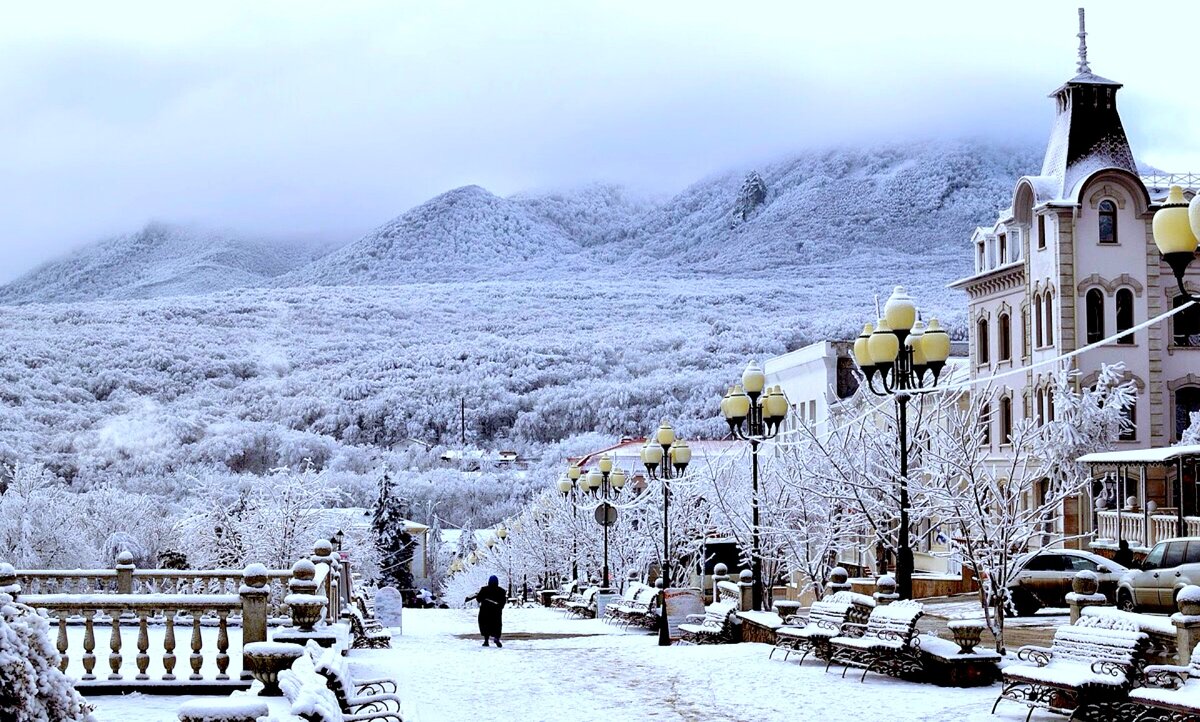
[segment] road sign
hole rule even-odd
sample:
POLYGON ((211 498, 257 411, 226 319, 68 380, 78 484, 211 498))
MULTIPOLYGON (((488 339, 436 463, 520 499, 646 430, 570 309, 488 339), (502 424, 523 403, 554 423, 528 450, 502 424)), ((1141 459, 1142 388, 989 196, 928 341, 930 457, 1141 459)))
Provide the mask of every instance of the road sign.
POLYGON ((618 515, 618 511, 616 507, 608 502, 603 502, 595 508, 594 516, 595 515, 596 522, 603 526, 610 526, 616 523, 618 515))

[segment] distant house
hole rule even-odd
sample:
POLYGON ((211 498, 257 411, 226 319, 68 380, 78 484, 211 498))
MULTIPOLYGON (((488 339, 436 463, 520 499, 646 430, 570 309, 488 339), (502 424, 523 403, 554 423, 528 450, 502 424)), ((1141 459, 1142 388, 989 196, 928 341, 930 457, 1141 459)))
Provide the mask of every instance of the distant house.
POLYGON ((526 468, 527 464, 520 458, 518 452, 512 450, 490 451, 480 449, 471 448, 467 449, 449 449, 441 455, 441 460, 445 463, 456 466, 463 471, 481 471, 485 469, 526 468))

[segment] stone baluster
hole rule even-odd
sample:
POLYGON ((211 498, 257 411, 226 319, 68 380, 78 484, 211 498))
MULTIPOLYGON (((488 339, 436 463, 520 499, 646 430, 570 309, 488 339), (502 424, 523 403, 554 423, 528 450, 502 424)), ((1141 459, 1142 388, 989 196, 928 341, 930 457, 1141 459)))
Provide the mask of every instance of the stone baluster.
POLYGON ((203 677, 200 672, 203 661, 201 651, 202 647, 201 624, 202 610, 198 609, 191 609, 192 624, 191 645, 192 652, 189 658, 190 665, 193 671, 189 678, 191 680, 201 680, 203 677))
POLYGON ((738 584, 740 595, 739 611, 747 611, 753 609, 753 574, 751 570, 742 570, 739 574, 739 580, 738 584))
POLYGON ((109 680, 121 680, 122 676, 120 672, 120 667, 122 662, 121 647, 122 643, 120 627, 121 609, 115 608, 109 611, 111 628, 109 664, 111 671, 108 677, 109 680))
POLYGON ((219 622, 217 644, 217 650, 216 663, 218 671, 216 679, 221 680, 229 680, 228 670, 230 659, 228 652, 229 640, 227 622, 229 611, 225 609, 220 609, 217 611, 219 622))
POLYGON ((314 544, 311 560, 314 564, 325 563, 329 568, 329 573, 325 576, 324 587, 320 592, 326 597, 327 601, 325 612, 327 624, 332 624, 340 613, 337 582, 340 565, 336 563, 333 553, 331 542, 325 539, 318 539, 314 544))
POLYGON ((59 670, 65 672, 69 662, 69 658, 67 654, 68 648, 67 620, 68 614, 67 610, 60 610, 56 614, 58 625, 58 633, 56 643, 57 650, 60 656, 59 665, 59 670))
POLYGON ((83 645, 84 651, 82 658, 82 662, 85 672, 81 679, 90 681, 96 679, 94 672, 96 658, 94 653, 95 647, 95 639, 94 624, 95 610, 88 609, 84 609, 82 613, 85 620, 85 629, 83 645))
POLYGON ((165 634, 164 641, 164 648, 163 665, 164 669, 163 680, 168 681, 174 681, 176 677, 173 672, 176 662, 176 658, 174 651, 176 646, 175 631, 175 619, 177 610, 173 609, 164 609, 165 634))
POLYGON ((10 563, 0 563, 0 594, 8 594, 14 601, 17 600, 21 592, 21 587, 18 581, 15 568, 10 563))
POLYGON ((269 591, 268 584, 269 579, 266 567, 261 564, 255 563, 247 566, 243 572, 242 583, 239 590, 242 606, 243 645, 254 642, 267 641, 267 611, 269 591))
POLYGON ((138 621, 138 633, 136 663, 138 672, 134 679, 141 680, 148 680, 149 676, 147 672, 149 661, 148 647, 149 645, 147 624, 149 611, 142 609, 137 611, 138 621))

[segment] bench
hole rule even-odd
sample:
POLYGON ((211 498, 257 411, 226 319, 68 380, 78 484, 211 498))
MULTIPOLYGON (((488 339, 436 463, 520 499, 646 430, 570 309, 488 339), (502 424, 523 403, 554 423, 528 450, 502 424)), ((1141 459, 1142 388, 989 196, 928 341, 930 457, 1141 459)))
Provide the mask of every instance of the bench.
POLYGON ((604 621, 607 623, 621 620, 621 609, 631 604, 637 600, 641 589, 644 585, 638 582, 630 582, 626 588, 620 599, 610 602, 606 608, 604 621))
POLYGON ((992 709, 993 714, 1001 699, 1028 705, 1031 714, 1034 708, 1043 708, 1059 714, 1069 715, 1083 705, 1121 700, 1142 675, 1143 655, 1148 638, 1132 621, 1113 617, 1082 617, 1073 625, 1060 626, 1056 631, 1050 648, 1024 646, 1018 652, 1018 659, 1024 663, 1002 669, 1003 687, 992 709))
POLYGON ((738 641, 739 631, 737 613, 737 605, 731 602, 717 602, 708 606, 704 615, 689 615, 686 622, 678 626, 682 636, 681 642, 694 644, 718 644, 738 641))
POLYGON ((828 661, 830 652, 829 640, 842 634, 845 623, 865 624, 875 604, 873 599, 865 595, 842 591, 812 604, 807 616, 798 615, 790 616, 785 620, 785 625, 776 629, 776 642, 769 655, 769 660, 776 651, 783 651, 785 662, 792 652, 802 652, 801 664, 809 653, 814 653, 817 658, 828 661))
POLYGON ((922 671, 919 641, 915 639, 918 621, 923 614, 923 604, 912 600, 902 600, 872 609, 865 624, 850 622, 842 624, 842 633, 828 640, 830 652, 825 671, 834 663, 843 665, 843 678, 850 667, 864 669, 860 681, 864 681, 868 672, 873 671, 895 677, 919 676, 922 671))
POLYGON ((1170 665, 1151 665, 1144 668, 1144 686, 1130 691, 1127 699, 1119 699, 1085 703, 1077 709, 1073 718, 1084 721, 1099 720, 1117 720, 1133 722, 1194 722, 1200 719, 1200 644, 1193 650, 1188 666, 1170 665))
POLYGON ((593 586, 584 591, 584 593, 577 598, 567 602, 565 606, 566 613, 576 615, 582 618, 589 618, 595 616, 597 607, 595 598, 599 591, 599 587, 593 586))
POLYGON ((343 610, 342 614, 349 622, 352 638, 351 649, 385 649, 391 646, 391 633, 380 624, 377 620, 364 618, 360 609, 350 606, 343 610))
POLYGON ((576 591, 578 587, 578 580, 572 580, 562 586, 559 592, 550 597, 551 603, 551 607, 564 608, 566 604, 574 599, 576 591))
POLYGON ((305 654, 296 660, 291 669, 280 672, 280 686, 290 705, 290 712, 308 722, 402 722, 397 702, 397 710, 359 710, 347 712, 331 689, 326 678, 317 673, 311 655, 305 654))
POLYGON ((659 620, 659 589, 645 585, 640 585, 635 598, 630 602, 617 605, 617 611, 618 619, 627 627, 633 625, 648 628, 654 628, 658 626, 659 620))
POLYGON ((342 711, 346 713, 360 714, 372 712, 400 712, 400 699, 396 695, 397 685, 394 680, 383 678, 355 681, 350 673, 348 660, 335 652, 312 650, 315 672, 326 680, 326 685, 334 694, 342 711))

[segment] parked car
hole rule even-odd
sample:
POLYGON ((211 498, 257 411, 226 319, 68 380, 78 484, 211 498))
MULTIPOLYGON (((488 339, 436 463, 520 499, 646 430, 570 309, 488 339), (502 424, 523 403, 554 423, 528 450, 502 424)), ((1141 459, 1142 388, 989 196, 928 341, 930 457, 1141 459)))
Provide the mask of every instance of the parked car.
POLYGON ((1130 570, 1119 580, 1117 594, 1117 606, 1125 611, 1176 612, 1176 595, 1184 586, 1200 582, 1200 537, 1164 539, 1156 544, 1146 556, 1139 569, 1130 570))
POLYGON ((1102 556, 1086 551, 1067 549, 1045 549, 1023 555, 1017 562, 1019 571, 1009 586, 1010 595, 1017 616, 1030 616, 1043 607, 1066 607, 1065 595, 1071 591, 1073 578, 1077 572, 1086 570, 1096 573, 1100 581, 1100 590, 1112 604, 1115 600, 1119 580, 1131 570, 1102 556))

